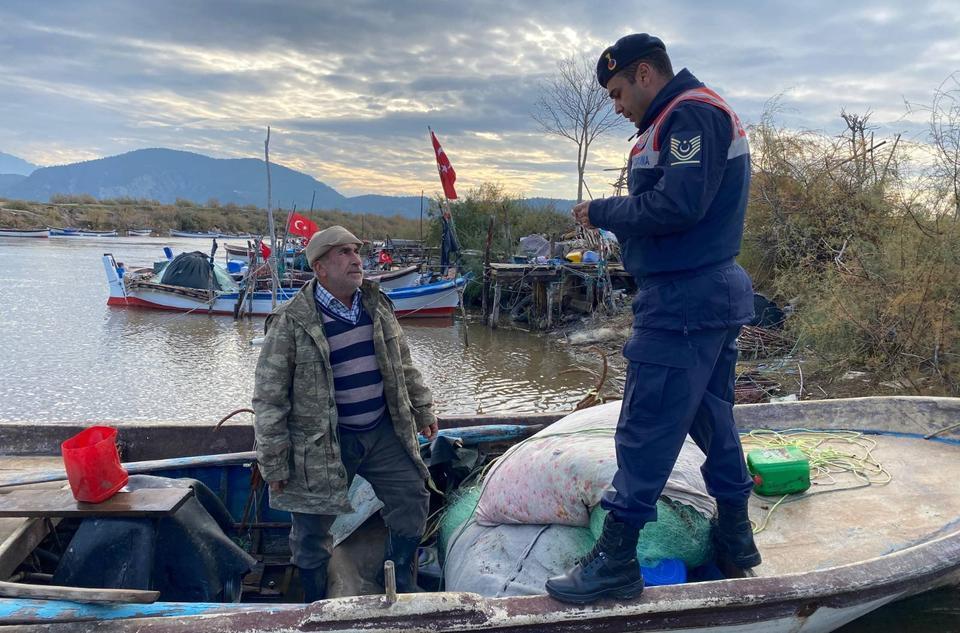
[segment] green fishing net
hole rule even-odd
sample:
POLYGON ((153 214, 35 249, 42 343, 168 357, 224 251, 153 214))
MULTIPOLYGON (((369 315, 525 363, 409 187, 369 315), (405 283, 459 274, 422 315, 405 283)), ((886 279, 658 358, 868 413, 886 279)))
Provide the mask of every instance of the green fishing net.
POLYGON ((449 500, 440 522, 438 539, 439 551, 446 552, 449 543, 459 529, 472 517, 480 498, 481 486, 477 485, 466 488, 460 488, 454 493, 453 498, 449 500))
MULTIPOLYGON (((710 520, 690 506, 661 498, 657 503, 658 518, 655 522, 646 524, 641 532, 637 549, 638 559, 642 566, 654 566, 657 562, 668 559, 680 559, 690 568, 699 566, 713 559, 710 520)), ((607 512, 598 505, 591 511, 590 529, 594 539, 599 538, 607 512)))
MULTIPOLYGON (((657 504, 658 517, 656 521, 645 526, 641 533, 637 550, 640 565, 653 566, 664 559, 681 559, 689 569, 704 564, 713 558, 710 521, 692 507, 662 498, 657 504)), ((445 552, 451 540, 462 526, 472 517, 480 497, 480 485, 459 490, 449 503, 441 519, 439 529, 439 551, 445 552)), ((573 559, 587 552, 600 535, 607 511, 598 506, 591 511, 590 530, 583 529, 584 539, 580 551, 571 553, 573 559)))

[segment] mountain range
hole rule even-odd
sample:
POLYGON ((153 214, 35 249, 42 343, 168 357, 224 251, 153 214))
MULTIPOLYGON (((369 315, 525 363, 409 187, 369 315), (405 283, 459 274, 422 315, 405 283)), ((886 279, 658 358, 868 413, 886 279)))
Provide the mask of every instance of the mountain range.
POLYGON ((37 169, 37 166, 15 156, 0 152, 0 175, 16 175, 27 176, 37 169))
MULTIPOLYGON (((167 204, 183 199, 202 204, 214 198, 221 204, 230 203, 263 206, 267 197, 264 160, 256 159, 218 159, 195 153, 161 148, 150 148, 99 159, 52 167, 37 167, 14 156, 0 153, 0 197, 44 202, 56 194, 78 195, 87 194, 99 199, 119 198, 151 199, 167 204)), ((413 217, 420 215, 420 196, 365 195, 348 197, 309 175, 271 162, 271 187, 273 200, 287 208, 293 204, 302 209, 307 208, 315 194, 314 208, 413 217)), ((536 206, 553 203, 560 208, 573 205, 572 201, 532 197, 525 204, 536 206)))

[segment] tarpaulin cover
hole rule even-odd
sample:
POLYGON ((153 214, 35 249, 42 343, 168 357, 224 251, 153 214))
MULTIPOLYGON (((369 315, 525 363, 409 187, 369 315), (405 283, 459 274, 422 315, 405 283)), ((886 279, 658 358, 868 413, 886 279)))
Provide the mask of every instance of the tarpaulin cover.
POLYGON ((127 487, 131 490, 148 488, 193 487, 194 493, 174 515, 158 519, 142 518, 88 518, 83 521, 58 564, 51 584, 96 588, 152 589, 159 591, 161 601, 209 602, 230 601, 236 598, 242 576, 251 569, 256 561, 232 541, 223 530, 232 530, 232 519, 217 497, 201 482, 190 479, 173 479, 144 475, 131 475, 127 487))
POLYGON ((221 267, 211 264, 209 257, 204 253, 197 251, 180 253, 165 267, 160 277, 159 282, 164 284, 205 290, 209 289, 232 292, 237 290, 237 285, 221 267))

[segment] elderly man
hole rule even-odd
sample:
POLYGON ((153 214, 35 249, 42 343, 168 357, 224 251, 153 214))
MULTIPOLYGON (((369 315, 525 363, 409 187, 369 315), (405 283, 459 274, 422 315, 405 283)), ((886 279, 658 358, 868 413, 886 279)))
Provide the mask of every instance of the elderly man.
POLYGON ((313 234, 306 248, 306 257, 316 277, 293 298, 275 310, 266 321, 266 334, 256 370, 253 402, 259 468, 270 489, 270 507, 292 513, 290 544, 293 563, 298 567, 307 602, 325 598, 327 565, 333 548, 329 529, 338 514, 351 511, 347 490, 357 472, 369 482, 384 505, 383 516, 389 532, 384 558, 396 564, 398 591, 414 592, 413 567, 428 512, 427 470, 419 455, 417 431, 430 440, 437 432, 431 393, 413 364, 405 336, 396 319, 391 303, 374 282, 363 280, 359 250, 362 242, 342 226, 333 226, 313 234))
POLYGON ((628 370, 616 440, 618 471, 602 504, 609 512, 596 547, 567 574, 547 581, 547 593, 560 600, 582 604, 606 596, 630 598, 642 593, 643 584, 635 554, 640 528, 656 519, 656 504, 688 432, 707 456, 702 471, 709 492, 717 499, 718 511, 714 537, 719 564, 730 575, 760 564, 746 510, 751 486, 733 416, 734 384, 738 332, 754 316, 751 280, 735 260, 741 245, 750 179, 749 151, 745 132, 731 106, 685 69, 675 75, 661 39, 645 34, 624 36, 603 52, 598 61, 597 78, 614 103, 615 111, 637 125, 639 138, 630 155, 627 196, 585 202, 574 206, 573 215, 582 226, 613 230, 622 246, 624 267, 637 279, 640 290, 634 302, 634 330, 624 349, 628 370))

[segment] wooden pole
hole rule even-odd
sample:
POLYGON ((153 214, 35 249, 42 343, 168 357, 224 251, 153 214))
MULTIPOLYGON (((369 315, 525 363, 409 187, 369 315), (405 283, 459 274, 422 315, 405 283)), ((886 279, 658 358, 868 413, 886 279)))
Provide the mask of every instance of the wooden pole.
POLYGON ((269 157, 270 128, 268 125, 266 139, 264 144, 265 150, 265 159, 267 179, 267 202, 268 230, 270 237, 272 250, 271 257, 272 261, 271 266, 272 306, 275 309, 277 302, 277 275, 276 270, 277 252, 276 235, 272 205, 272 188, 269 157))
POLYGON ((486 321, 488 314, 488 296, 490 288, 490 262, 492 239, 494 223, 494 218, 492 215, 489 220, 484 255, 483 285, 482 294, 482 318, 486 321))

